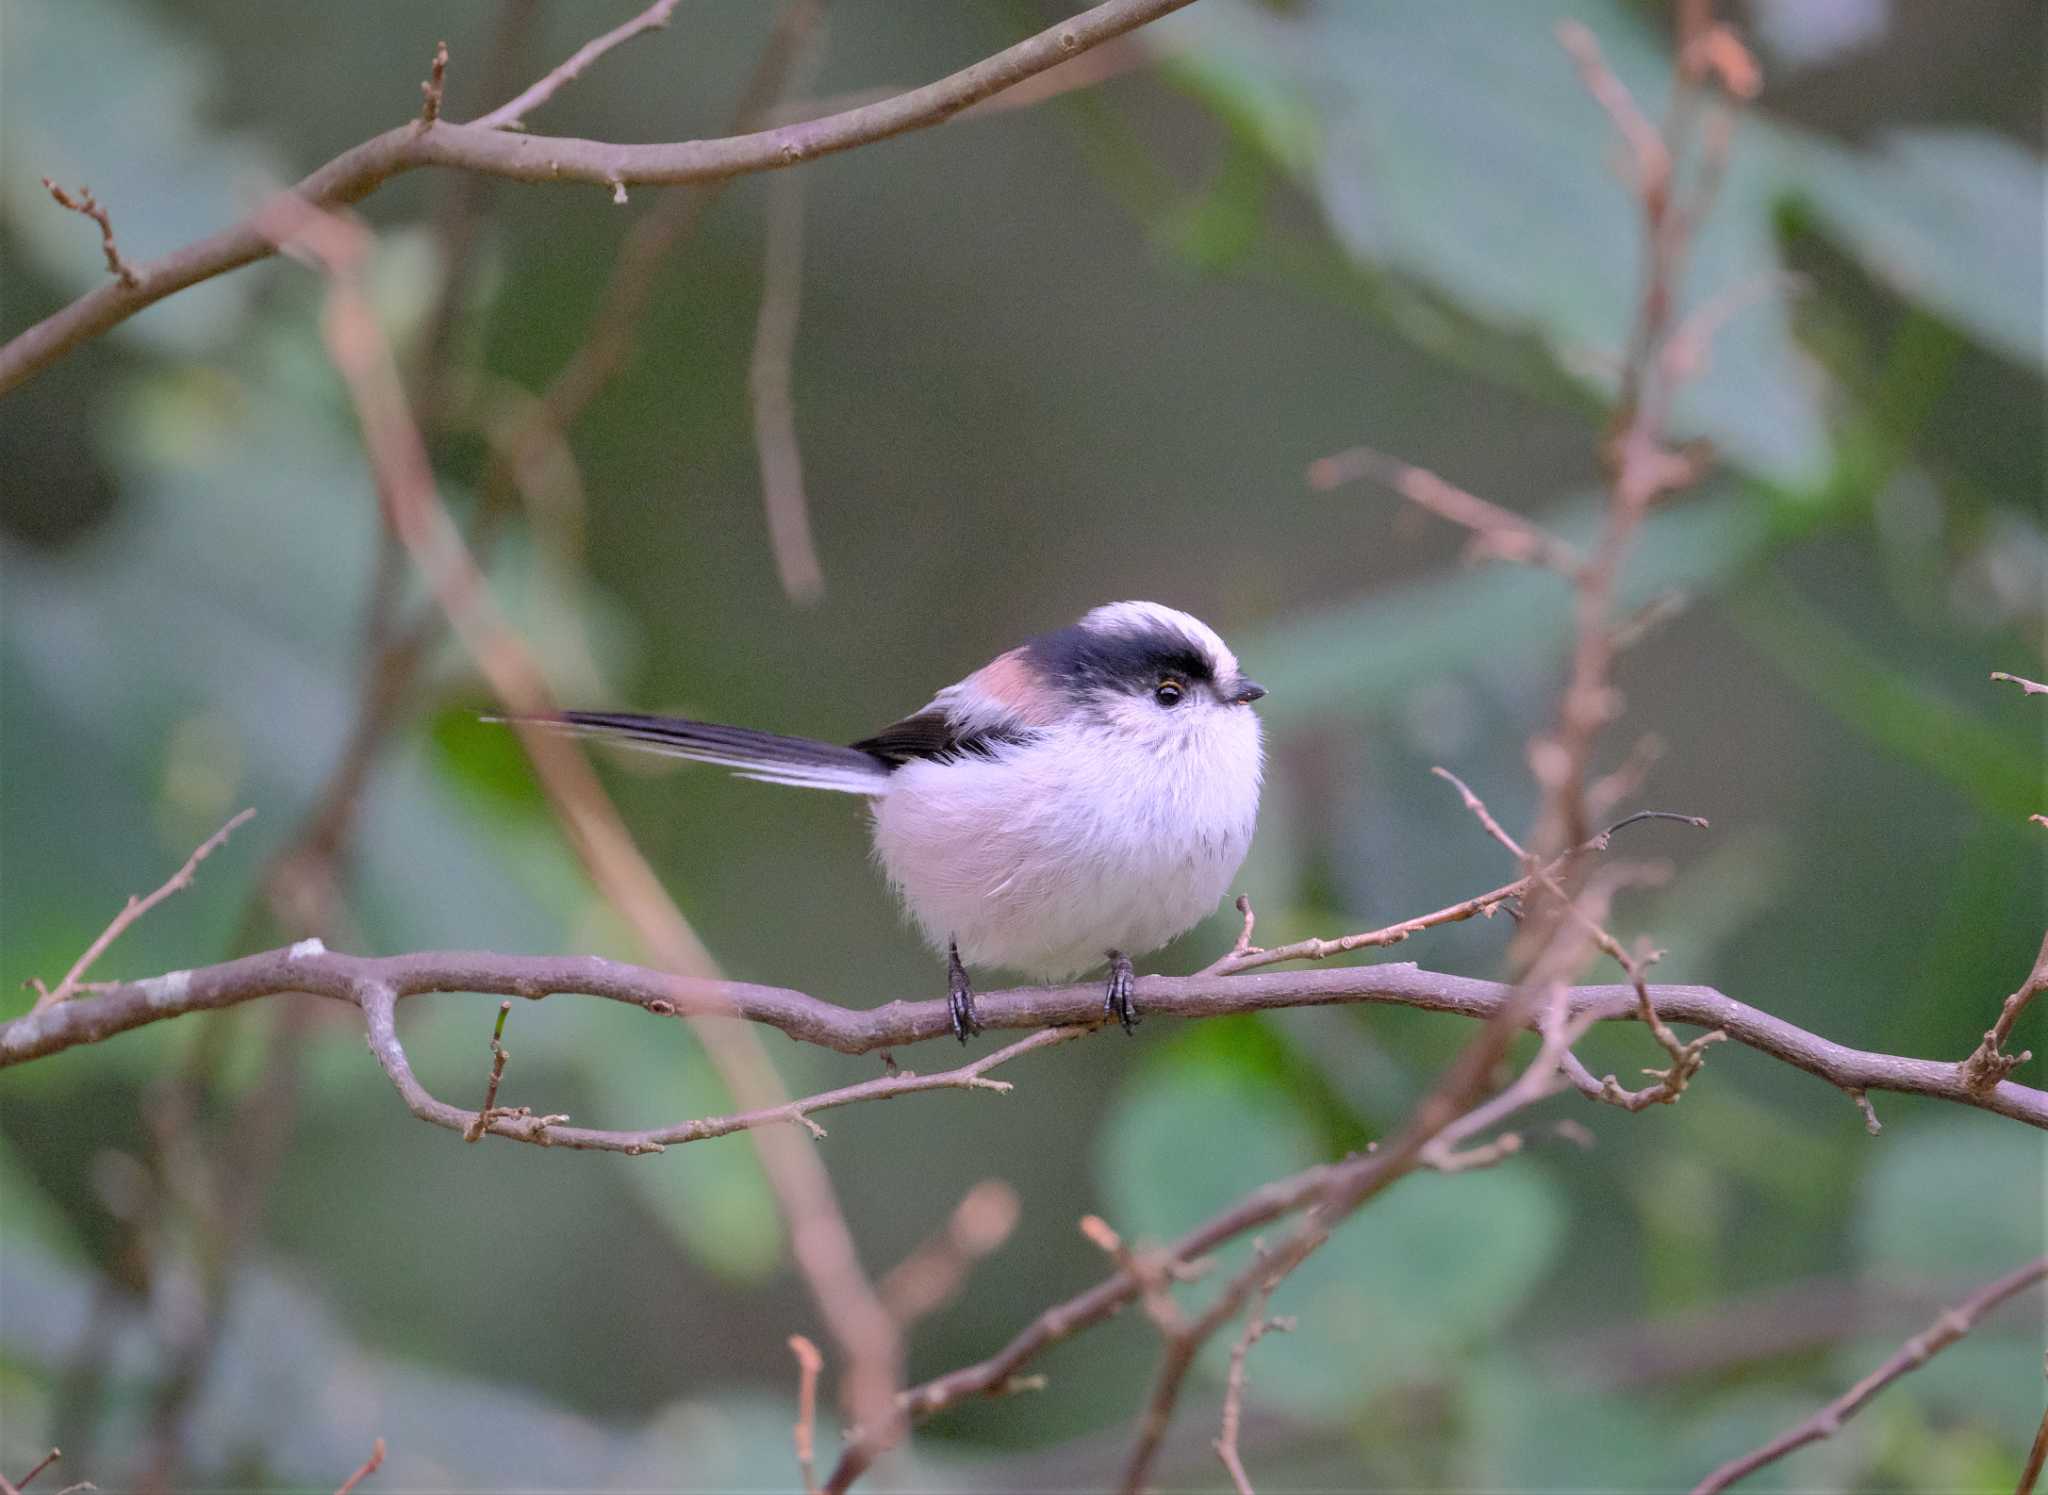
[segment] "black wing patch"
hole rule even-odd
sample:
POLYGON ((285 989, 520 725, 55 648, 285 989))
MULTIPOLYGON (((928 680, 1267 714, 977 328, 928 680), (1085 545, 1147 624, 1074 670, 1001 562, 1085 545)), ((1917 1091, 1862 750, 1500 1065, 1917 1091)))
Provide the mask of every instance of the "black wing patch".
POLYGON ((892 769, 916 758, 945 763, 964 756, 994 757, 999 747, 1026 741, 1035 734, 1024 728, 994 727, 964 731, 942 711, 929 710, 895 723, 878 733, 851 745, 852 749, 881 760, 892 769))

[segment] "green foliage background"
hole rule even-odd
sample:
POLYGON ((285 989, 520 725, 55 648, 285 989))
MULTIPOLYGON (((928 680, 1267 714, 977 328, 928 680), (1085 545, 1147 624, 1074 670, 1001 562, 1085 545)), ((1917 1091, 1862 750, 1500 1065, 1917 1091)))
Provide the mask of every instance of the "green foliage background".
MULTIPOLYGON (((1573 14, 1652 104, 1665 86, 1662 8, 1610 0, 1205 0, 1155 33, 1163 65, 1041 108, 972 120, 813 165, 795 397, 828 595, 807 612, 781 598, 764 537, 744 389, 758 282, 762 184, 738 183, 665 273, 629 370, 573 432, 589 495, 586 583, 542 534, 514 534, 494 570, 565 694, 851 740, 1016 639, 1113 597, 1158 596, 1212 620, 1270 687, 1271 795, 1244 882, 1269 940, 1377 925, 1501 881, 1501 861, 1426 768, 1452 765, 1513 825, 1533 807, 1520 747, 1554 695, 1567 601, 1551 577, 1456 565, 1457 541, 1368 491, 1305 492, 1306 461, 1363 440, 1571 530, 1589 522, 1600 399, 1634 296, 1634 232, 1605 127, 1549 33, 1573 14)), ((2039 675, 2044 645, 2042 22, 2026 0, 1883 7, 1871 42, 1803 65, 1771 51, 1691 293, 1786 267, 1810 288, 1742 314, 1679 413, 1728 463, 1649 526, 1628 583, 1639 598, 1683 587, 1691 607, 1623 663, 1627 725, 1669 745, 1646 799, 1713 819, 1710 835, 1640 834, 1680 875, 1620 917, 1670 950, 1663 967, 1856 1046, 1960 1057, 2026 969, 2044 914, 2042 706, 1984 681, 1993 667, 2039 675)), ((1247 1452, 1262 1488, 1643 1489, 1682 1485, 1846 1387, 1950 1295, 2043 1248, 2042 1140, 2001 1120, 1881 1097, 1878 1140, 1835 1091, 1755 1056, 1720 1048, 1681 1106, 1633 1118, 1560 1102, 1598 1141, 1394 1190, 1277 1296, 1302 1327, 1256 1350, 1247 1452), (1602 1345, 1669 1341, 1767 1291, 1866 1287, 1871 1315, 1772 1354, 1642 1377, 1602 1345)), ((255 870, 304 810, 349 723, 376 517, 352 418, 318 346, 309 277, 271 264, 169 300, 5 402, 0 530, 0 985, 58 976, 129 892, 153 886, 234 807, 262 811, 188 893, 123 939, 100 974, 145 974, 229 955, 255 870)), ((341 1012, 320 1012, 287 1154, 191 1423, 194 1479, 223 1489, 330 1486, 384 1435, 389 1488, 788 1488, 791 1331, 817 1332, 745 1144, 713 1142, 644 1161, 460 1144, 405 1117, 341 1012)), ((984 1176, 1022 1193, 1019 1232, 912 1345, 916 1375, 977 1358, 1102 1268, 1073 1221, 1096 1210, 1135 1236, 1170 1235, 1254 1183, 1381 1135, 1464 1035, 1446 1018, 1332 1009, 1101 1039, 1020 1066, 1013 1096, 944 1095, 838 1113, 823 1144, 871 1268, 897 1260, 984 1176)), ((257 192, 407 114, 437 36, 466 109, 494 19, 484 6, 19 0, 0 11, 7 331, 99 281, 90 228, 49 205, 35 178, 91 183, 139 259, 228 222, 257 192)), ((173 1251, 143 1293, 109 1203, 147 1144, 148 1087, 205 1041, 226 1043, 223 1108, 258 1080, 275 1011, 169 1025, 8 1073, 0 1099, 0 1468, 62 1441, 70 1477, 119 1483, 156 1382, 147 1326, 181 1291, 173 1251), (96 1396, 67 1376, 94 1321, 116 1346, 96 1396)), ((355 947, 632 952, 569 862, 515 753, 471 715, 484 696, 451 655, 433 703, 382 761, 346 889, 355 947)), ((691 771, 618 764, 615 791, 679 900, 728 971, 861 1004, 933 992, 934 972, 869 872, 856 808, 691 771)), ((1753 1488, 2009 1489, 2043 1399, 2037 1295, 1753 1488)), ((902 1489, 1086 1487, 1114 1466, 1153 1348, 1137 1315, 1053 1351, 1044 1394, 947 1414, 897 1467, 902 1489)), ((497 187, 467 335, 495 373, 537 388, 583 336, 627 210, 586 191, 497 187)), ((687 1037, 565 999, 514 1012, 508 1097, 604 1124, 643 1124, 724 1106, 687 1037)), ((657 140, 717 131, 764 32, 768 8, 718 0, 608 60, 536 122, 555 133, 657 140)), ((1042 22, 1031 5, 839 3, 820 93, 935 77, 1042 22)), ((430 218, 450 180, 416 175, 377 195, 379 297, 396 335, 416 335, 437 273, 430 218)), ((452 1099, 481 1084, 486 1004, 417 1003, 406 1036, 426 1080, 452 1099)), ((1506 929, 1477 922, 1399 952, 1447 970, 1496 971, 1506 929)), ((1213 1375, 1186 1409, 1173 1487, 1215 1488, 1213 1375)), ((546 10, 532 56, 553 60, 633 5, 546 10)), ((868 1069, 794 1048, 776 1052, 792 1085, 820 1089, 868 1069)), ((1638 1033, 1589 1040, 1595 1071, 1651 1061, 1638 1033)), ((1231 936, 1220 918, 1157 961, 1188 970, 1231 936)), ((474 441, 441 453, 458 504, 479 471, 474 441)))

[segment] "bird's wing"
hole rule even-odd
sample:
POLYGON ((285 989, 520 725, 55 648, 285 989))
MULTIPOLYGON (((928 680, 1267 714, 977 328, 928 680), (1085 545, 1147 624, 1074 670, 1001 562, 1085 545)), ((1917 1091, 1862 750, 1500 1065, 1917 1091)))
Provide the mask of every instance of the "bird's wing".
POLYGON ((851 745, 853 750, 869 754, 894 768, 914 759, 944 762, 967 756, 993 757, 1001 747, 1026 741, 1034 734, 1030 729, 1010 723, 974 722, 948 710, 938 701, 919 712, 851 745))

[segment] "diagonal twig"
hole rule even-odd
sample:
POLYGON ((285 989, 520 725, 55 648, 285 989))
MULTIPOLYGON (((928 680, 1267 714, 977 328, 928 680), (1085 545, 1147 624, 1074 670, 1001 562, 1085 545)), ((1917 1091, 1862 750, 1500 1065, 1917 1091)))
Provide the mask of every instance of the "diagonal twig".
POLYGON ((38 997, 32 1011, 39 1011, 64 1001, 76 992, 87 971, 127 929, 165 899, 190 886, 197 866, 228 839, 233 831, 256 814, 252 806, 238 812, 193 852, 177 873, 150 894, 130 897, 121 911, 79 957, 55 988, 44 989, 37 983, 38 997))
POLYGON ((2048 1256, 2039 1257, 1995 1280, 1939 1316, 1927 1329, 1912 1338, 1875 1370, 1802 1422, 1756 1449, 1722 1465, 1695 1486, 1690 1495, 1717 1495, 1761 1468, 1806 1445, 1832 1436, 1876 1395, 1894 1381, 1926 1364, 1928 1360, 1969 1333, 1982 1316, 2048 1276, 2048 1256))

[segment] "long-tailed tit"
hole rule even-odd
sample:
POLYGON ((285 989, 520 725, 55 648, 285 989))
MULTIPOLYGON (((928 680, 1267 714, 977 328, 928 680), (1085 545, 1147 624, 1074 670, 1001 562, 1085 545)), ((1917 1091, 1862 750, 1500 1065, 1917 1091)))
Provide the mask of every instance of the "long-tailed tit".
POLYGON ((1032 639, 937 693, 922 710, 850 746, 668 717, 572 711, 549 724, 723 767, 763 782, 854 793, 870 799, 875 856, 927 940, 947 955, 951 1020, 961 1042, 979 1029, 965 963, 1009 968, 1038 979, 1068 979, 1108 962, 1105 1010, 1129 1029, 1134 1023, 1132 958, 1159 948, 1216 909, 1246 855, 1255 826, 1262 771, 1261 725, 1249 706, 1264 694, 1215 631, 1188 614, 1152 602, 1122 602, 1095 608, 1074 625, 1032 639))

